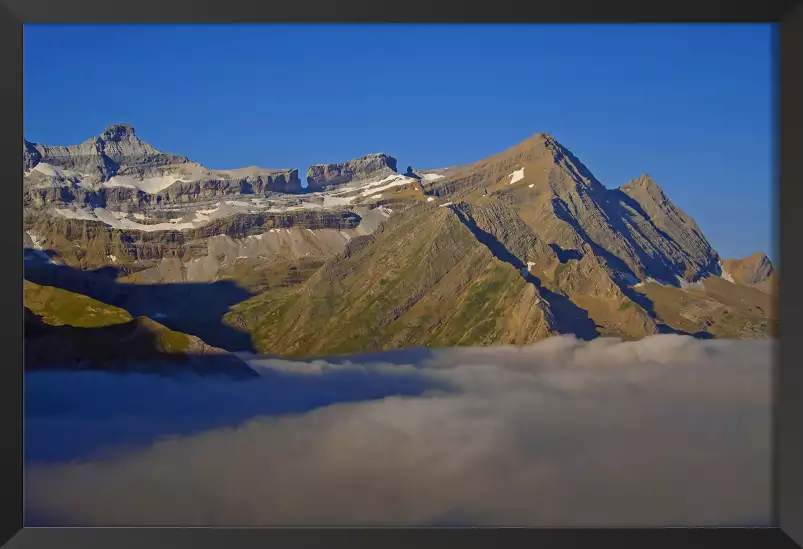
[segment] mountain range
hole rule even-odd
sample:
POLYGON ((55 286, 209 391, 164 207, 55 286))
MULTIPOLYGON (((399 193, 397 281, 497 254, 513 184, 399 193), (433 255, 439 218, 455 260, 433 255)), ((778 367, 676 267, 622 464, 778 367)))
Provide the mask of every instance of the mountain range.
MULTIPOLYGON (((613 189, 605 187, 582 162, 552 136, 541 132, 505 151, 464 166, 398 172, 396 158, 381 152, 338 163, 309 166, 304 185, 297 169, 242 168, 216 171, 182 156, 165 153, 138 138, 132 126, 119 123, 77 146, 55 147, 23 141, 24 228, 26 301, 30 321, 65 330, 99 330, 123 323, 117 312, 87 328, 87 319, 104 305, 128 315, 125 321, 169 331, 199 340, 184 353, 194 353, 204 345, 221 353, 252 352, 296 358, 420 346, 524 344, 562 333, 585 339, 606 336, 634 339, 657 333, 681 333, 707 338, 768 338, 777 335, 777 270, 763 252, 741 259, 719 257, 694 220, 672 201, 647 173, 613 189), (66 299, 70 315, 53 320, 66 299)), ((82 345, 81 353, 93 354, 92 345, 82 345)), ((127 337, 118 328, 108 338, 127 337)), ((81 362, 70 354, 68 366, 81 362)))

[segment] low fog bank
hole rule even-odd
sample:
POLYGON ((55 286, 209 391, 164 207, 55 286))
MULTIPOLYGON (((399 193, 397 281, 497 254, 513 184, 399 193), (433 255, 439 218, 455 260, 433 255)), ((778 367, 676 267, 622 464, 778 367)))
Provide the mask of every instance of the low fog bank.
POLYGON ((264 376, 255 381, 178 381, 138 375, 44 373, 26 374, 26 525, 170 525, 249 526, 272 525, 484 525, 573 526, 766 525, 770 520, 770 428, 772 341, 703 341, 683 336, 661 335, 630 343, 606 338, 583 343, 571 337, 553 338, 528 347, 460 348, 410 351, 406 364, 398 350, 384 358, 295 361, 255 357, 248 362, 264 376))

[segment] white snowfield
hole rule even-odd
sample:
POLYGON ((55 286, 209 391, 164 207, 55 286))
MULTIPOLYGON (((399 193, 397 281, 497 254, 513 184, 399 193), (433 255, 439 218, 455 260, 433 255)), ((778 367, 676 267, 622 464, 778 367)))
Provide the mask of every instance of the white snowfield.
POLYGON ((422 176, 425 180, 430 181, 436 181, 445 178, 445 176, 439 174, 433 173, 426 173, 422 174, 422 176))
POLYGON ((66 218, 73 219, 93 220, 97 220, 97 217, 92 214, 92 213, 82 209, 55 208, 54 211, 58 214, 66 218))
POLYGON ((515 171, 509 176, 511 179, 510 184, 513 184, 523 179, 524 175, 524 168, 515 171))
MULTIPOLYGON (((308 210, 324 210, 355 206, 360 210, 359 201, 366 200, 364 212, 375 211, 375 215, 370 214, 367 219, 361 214, 370 226, 392 215, 394 210, 383 206, 370 210, 369 202, 378 200, 387 189, 417 183, 417 179, 395 173, 381 179, 358 181, 348 187, 335 190, 298 195, 273 194, 263 197, 236 194, 216 202, 205 201, 194 204, 176 205, 167 205, 153 209, 163 213, 171 212, 180 216, 158 223, 148 224, 140 222, 154 220, 153 214, 148 212, 133 213, 88 207, 63 207, 54 209, 55 214, 66 218, 101 221, 113 228, 149 232, 168 230, 180 230, 196 228, 216 219, 240 213, 281 213, 308 210)), ((116 176, 103 183, 96 183, 95 186, 135 188, 153 195, 178 182, 191 181, 175 175, 166 175, 162 177, 139 180, 130 176, 116 176)), ((40 163, 37 168, 50 172, 48 165, 40 163)), ((428 197, 427 202, 435 201, 436 197, 428 197)), ((62 173, 53 169, 53 173, 62 173)))
POLYGON ((172 176, 166 176, 139 180, 129 176, 115 176, 103 183, 103 187, 117 187, 134 188, 150 194, 155 194, 169 187, 175 183, 188 181, 178 177, 172 176))
POLYGON ((32 242, 35 250, 41 250, 43 249, 42 245, 42 241, 43 241, 39 236, 34 233, 30 231, 26 231, 32 242))
POLYGON ((393 187, 409 184, 415 182, 416 180, 400 174, 395 174, 375 183, 370 183, 365 186, 361 196, 366 197, 384 191, 393 187))
POLYGON ((150 232, 164 230, 178 230, 194 228, 202 224, 201 220, 187 222, 183 222, 182 218, 173 219, 169 222, 154 224, 142 224, 127 218, 120 215, 125 212, 114 212, 101 208, 95 208, 94 210, 55 208, 56 213, 66 218, 96 221, 102 221, 107 225, 114 228, 150 232))
POLYGON ((47 176, 57 178, 81 178, 83 175, 75 171, 48 164, 49 163, 40 162, 35 166, 33 167, 30 173, 34 171, 39 172, 47 176))
POLYGON ((452 202, 447 202, 445 203, 438 206, 440 207, 446 207, 453 204, 452 202))
POLYGON ((687 290, 692 289, 703 290, 704 288, 703 283, 703 279, 691 283, 687 281, 683 278, 677 275, 677 280, 682 290, 687 290))

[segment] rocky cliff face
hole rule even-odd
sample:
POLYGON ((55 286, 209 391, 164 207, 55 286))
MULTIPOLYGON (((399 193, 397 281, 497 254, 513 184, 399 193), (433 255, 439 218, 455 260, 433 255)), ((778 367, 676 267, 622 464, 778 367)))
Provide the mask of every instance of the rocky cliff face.
POLYGON ((645 176, 614 190, 607 190, 572 153, 548 134, 539 133, 513 148, 466 167, 440 180, 424 183, 427 194, 456 200, 474 193, 485 197, 487 193, 513 206, 527 223, 534 227, 543 238, 567 250, 578 250, 588 245, 623 278, 630 280, 650 277, 672 282, 678 276, 688 280, 695 280, 707 274, 719 274, 719 258, 694 222, 668 199, 653 180, 645 176))
POLYGON ((322 164, 310 166, 307 173, 308 190, 315 191, 340 186, 356 180, 379 179, 395 174, 397 162, 395 158, 381 153, 361 157, 343 163, 331 164, 322 164))
POLYGON ((254 167, 225 171, 211 170, 182 156, 165 153, 138 138, 129 124, 116 124, 108 128, 101 134, 78 145, 49 147, 23 140, 24 192, 26 207, 43 208, 49 205, 71 204, 81 206, 140 209, 161 204, 183 204, 235 195, 265 196, 271 193, 304 193, 297 169, 285 170, 270 170, 254 167))
POLYGON ((224 237, 230 240, 254 240, 249 247, 251 253, 241 250, 244 256, 264 255, 274 256, 287 247, 286 254, 295 257, 307 254, 321 255, 320 249, 337 251, 346 244, 346 237, 336 236, 343 230, 348 237, 356 236, 362 217, 351 211, 330 212, 314 211, 290 213, 237 214, 213 220, 201 227, 176 231, 147 231, 111 229, 103 222, 66 218, 41 214, 29 214, 24 221, 25 236, 30 241, 30 235, 35 235, 39 246, 49 251, 63 264, 86 269, 92 269, 110 265, 132 272, 155 261, 172 257, 186 262, 210 255, 210 238, 224 237), (301 241, 292 245, 291 235, 301 235, 301 241), (288 241, 283 249, 281 240, 282 236, 288 241))
POLYGON ((763 252, 757 252, 745 258, 739 259, 727 259, 722 262, 722 276, 733 283, 742 285, 755 287, 763 291, 768 292, 777 290, 777 281, 778 277, 777 272, 769 258, 763 252))
POLYGON ((634 339, 655 333, 684 333, 702 337, 767 337, 775 327, 769 300, 757 290, 742 291, 720 277, 719 258, 692 218, 675 206, 651 178, 644 176, 612 191, 604 187, 570 151, 547 134, 537 134, 519 145, 474 164, 418 179, 426 198, 394 216, 370 237, 356 241, 327 263, 302 286, 290 292, 268 292, 237 305, 227 318, 249 329, 261 351, 292 355, 369 351, 403 346, 522 343, 557 333, 571 333, 584 338, 604 335, 634 339))
POLYGON ((169 328, 197 336, 218 347, 297 356, 375 350, 409 346, 520 344, 557 334, 638 338, 654 333, 683 333, 703 337, 770 337, 778 327, 773 299, 778 275, 764 255, 723 263, 694 220, 671 201, 657 183, 646 174, 616 189, 607 189, 566 147, 542 132, 503 152, 469 165, 400 175, 394 158, 380 153, 337 164, 312 166, 307 173, 309 188, 299 197, 297 171, 272 171, 253 168, 214 172, 180 157, 166 156, 138 140, 129 127, 112 127, 95 142, 95 165, 76 161, 71 151, 23 143, 28 211, 25 222, 28 272, 44 284, 69 283, 73 292, 86 287, 83 270, 114 266, 117 282, 91 277, 95 297, 109 303, 124 303, 133 316, 161 317, 169 328), (120 150, 141 159, 122 165, 120 150), (202 304, 194 303, 192 294, 209 291, 202 304), (53 268, 52 259, 78 269, 53 268), (100 173, 95 183, 81 169, 100 173))
POLYGON ((127 124, 116 124, 107 128, 103 133, 80 144, 72 146, 47 146, 24 141, 24 157, 26 170, 34 168, 37 164, 42 163, 65 170, 70 170, 82 175, 86 178, 103 182, 116 175, 144 175, 158 172, 168 166, 186 164, 190 162, 187 158, 161 152, 137 137, 133 127, 127 124))

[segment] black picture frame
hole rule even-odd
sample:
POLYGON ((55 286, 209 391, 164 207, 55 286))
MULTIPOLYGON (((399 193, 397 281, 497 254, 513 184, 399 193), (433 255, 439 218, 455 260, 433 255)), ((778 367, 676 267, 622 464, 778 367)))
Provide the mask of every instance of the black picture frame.
MULTIPOLYGON (((437 3, 415 0, 395 4, 371 0, 295 0, 291 2, 261 3, 238 0, 142 0, 119 3, 102 0, 4 0, 0 5, 0 74, 6 75, 0 89, 0 172, 4 186, 0 236, 6 253, 0 256, 0 321, 5 359, 0 371, 0 420, 6 448, 0 454, 0 542, 10 549, 50 547, 112 548, 145 547, 348 547, 360 545, 388 548, 444 544, 466 547, 509 547, 538 544, 551 548, 609 545, 620 548, 707 547, 760 547, 768 549, 803 546, 803 397, 803 370, 792 346, 801 311, 800 256, 794 253, 796 237, 803 227, 803 138, 803 3, 792 0, 766 0, 758 4, 710 1, 648 3, 638 0, 514 1, 437 3), (618 529, 371 529, 57 528, 23 528, 23 414, 22 410, 23 356, 22 243, 18 233, 22 223, 19 146, 23 131, 23 27, 25 23, 170 22, 642 22, 777 22, 776 89, 776 211, 779 222, 774 258, 784 249, 781 283, 781 343, 775 367, 774 454, 773 480, 775 528, 618 529)), ((52 59, 42 60, 43 64, 59 62, 57 51, 52 59)), ((99 46, 99 60, 105 54, 99 46)))

